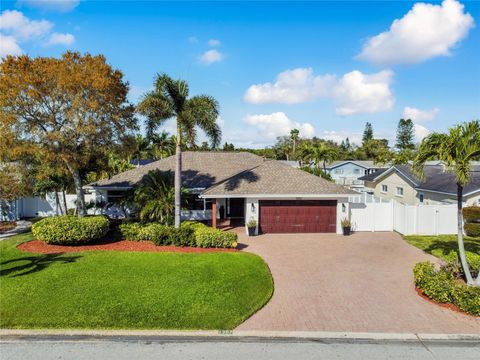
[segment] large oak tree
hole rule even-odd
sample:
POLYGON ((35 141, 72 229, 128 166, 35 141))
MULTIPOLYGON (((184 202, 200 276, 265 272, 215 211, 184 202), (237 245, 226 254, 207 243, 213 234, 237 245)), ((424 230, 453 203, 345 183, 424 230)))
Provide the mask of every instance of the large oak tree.
POLYGON ((24 156, 32 154, 50 164, 59 164, 67 168, 73 179, 77 195, 78 216, 84 216, 86 212, 80 170, 88 164, 91 159, 107 152, 124 133, 136 128, 133 106, 127 102, 128 83, 123 80, 123 74, 109 65, 104 56, 67 52, 60 58, 19 56, 17 57, 7 56, 0 65, 0 136, 3 144, 0 148, 0 161, 19 160, 24 156))

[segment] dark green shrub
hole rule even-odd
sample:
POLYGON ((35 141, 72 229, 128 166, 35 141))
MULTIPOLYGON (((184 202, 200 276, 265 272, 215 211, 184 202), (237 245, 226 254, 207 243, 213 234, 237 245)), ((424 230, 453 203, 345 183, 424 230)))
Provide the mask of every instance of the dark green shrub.
POLYGON ((237 245, 237 234, 216 229, 204 226, 206 227, 200 227, 195 230, 195 234, 196 242, 197 247, 208 248, 235 248, 237 245))
POLYGON ((474 238, 480 237, 480 223, 466 223, 464 226, 464 228, 466 235, 472 237, 476 237, 474 238))
POLYGON ((118 226, 118 228, 121 239, 126 240, 131 240, 136 241, 141 240, 139 237, 141 226, 139 223, 123 223, 118 226))
POLYGON ((467 206, 469 207, 464 207, 462 210, 463 216, 466 223, 479 222, 480 222, 480 206, 467 206))
POLYGON ((90 216, 82 218, 66 215, 68 216, 60 216, 45 218, 32 225, 32 232, 34 237, 49 244, 59 244, 70 245, 87 243, 100 238, 106 235, 109 229, 109 220, 104 216, 90 216))
POLYGON ((180 246, 182 247, 187 246, 193 247, 196 246, 196 242, 195 238, 194 229, 189 226, 184 226, 177 229, 175 228, 171 228, 170 233, 170 237, 169 241, 171 245, 180 246))
POLYGON ((167 226, 156 223, 152 223, 147 225, 141 226, 140 231, 139 229, 138 239, 147 241, 151 241, 157 245, 170 245, 170 240, 171 228, 167 226))

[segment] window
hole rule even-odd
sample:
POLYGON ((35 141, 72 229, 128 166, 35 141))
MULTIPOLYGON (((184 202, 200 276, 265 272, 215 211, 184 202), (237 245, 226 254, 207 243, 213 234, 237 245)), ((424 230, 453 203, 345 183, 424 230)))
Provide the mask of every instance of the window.
POLYGON ((335 169, 335 174, 343 174, 343 169, 335 169))
POLYGON ((396 187, 396 195, 398 196, 402 196, 404 195, 404 191, 403 187, 396 187))
POLYGON ((388 190, 388 186, 386 185, 382 185, 382 190, 381 191, 382 193, 386 193, 388 190))
POLYGON ((364 172, 365 175, 369 174, 369 170, 367 169, 365 169, 364 172))
POLYGON ((359 174, 360 173, 360 169, 354 169, 353 172, 355 174, 359 174))
POLYGON ((419 193, 419 199, 420 203, 423 203, 424 201, 424 194, 423 193, 419 193))
POLYGON ((124 197, 125 193, 124 191, 112 190, 108 190, 107 193, 107 202, 110 203, 115 203, 117 202, 124 197))

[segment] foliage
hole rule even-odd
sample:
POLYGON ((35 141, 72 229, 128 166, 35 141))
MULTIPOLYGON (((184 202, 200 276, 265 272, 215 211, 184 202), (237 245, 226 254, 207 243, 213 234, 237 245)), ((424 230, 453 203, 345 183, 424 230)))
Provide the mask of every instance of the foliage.
POLYGON ((341 224, 342 228, 351 227, 352 224, 351 223, 350 219, 346 218, 342 218, 341 220, 341 224))
POLYGON ((257 221, 253 219, 250 219, 247 223, 247 225, 246 223, 247 228, 256 228, 257 224, 257 221))
POLYGON ((466 223, 464 226, 464 228, 466 235, 471 237, 478 238, 480 237, 480 223, 466 223))
POLYGON ((317 167, 313 167, 309 165, 303 165, 305 166, 301 166, 300 169, 313 175, 321 177, 326 180, 334 182, 330 174, 322 169, 317 167))
POLYGON ((15 164, 2 164, 0 167, 0 199, 7 201, 12 201, 18 198, 28 195, 31 191, 31 187, 28 181, 24 177, 15 164))
POLYGON ((219 229, 209 228, 211 227, 198 227, 195 231, 196 246, 203 248, 236 248, 237 244, 238 235, 232 232, 223 231, 219 229))
POLYGON ((29 232, 0 242, 1 281, 0 302, 0 328, 113 329, 233 329, 263 306, 270 298, 273 291, 273 281, 267 265, 259 256, 244 252, 226 253, 222 252, 203 254, 191 253, 103 251, 92 251, 58 254, 35 254, 23 252, 16 248, 19 243, 33 239, 29 232))
POLYGON ((113 146, 116 140, 125 133, 136 127, 133 106, 127 102, 128 85, 123 79, 123 74, 106 63, 105 57, 66 51, 61 58, 18 56, 8 56, 0 64, 0 136, 2 143, 0 150, 0 159, 20 160, 29 156, 36 156, 49 164, 62 164, 70 173, 73 178, 78 198, 78 212, 80 216, 85 215, 84 197, 80 172, 94 158, 102 155, 113 146))
POLYGON ((400 119, 397 130, 396 141, 396 148, 400 151, 408 150, 412 150, 415 148, 414 139, 414 125, 412 119, 400 119))
POLYGON ((46 218, 37 222, 32 225, 32 234, 38 239, 50 244, 57 244, 72 245, 91 242, 97 239, 104 237, 107 233, 109 229, 109 222, 107 218, 103 216, 94 216, 81 218, 66 215, 68 216, 59 216, 46 218))
POLYGON ((320 164, 323 164, 323 170, 326 174, 326 162, 333 162, 337 157, 337 152, 334 148, 330 147, 324 143, 320 143, 319 145, 313 145, 304 143, 300 151, 300 156, 303 161, 309 164, 315 164, 318 169, 320 169, 320 164))
POLYGON ((413 270, 415 283, 416 287, 422 290, 425 295, 434 300, 441 303, 451 303, 457 306, 462 310, 473 315, 480 316, 480 288, 468 287, 455 281, 454 275, 448 270, 444 268, 436 270, 434 264, 430 262, 422 262, 416 264, 413 270))
POLYGON ((462 208, 462 212, 465 222, 470 223, 480 222, 480 206, 470 206, 462 208))
POLYGON ((372 123, 367 122, 362 136, 362 145, 365 146, 365 144, 369 141, 373 140, 374 136, 373 132, 373 128, 371 124, 372 123))
POLYGON ((121 238, 125 240, 137 241, 142 240, 139 235, 142 228, 142 226, 140 223, 130 222, 124 222, 119 225, 118 228, 121 238))

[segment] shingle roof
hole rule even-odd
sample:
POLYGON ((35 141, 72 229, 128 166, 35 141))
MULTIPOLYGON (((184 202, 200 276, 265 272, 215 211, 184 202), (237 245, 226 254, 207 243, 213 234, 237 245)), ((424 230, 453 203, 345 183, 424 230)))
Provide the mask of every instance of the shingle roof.
POLYGON ((336 167, 337 167, 343 164, 349 163, 353 163, 365 168, 381 168, 385 167, 378 164, 375 164, 374 161, 370 160, 342 160, 340 161, 335 161, 326 165, 326 168, 330 169, 336 167))
POLYGON ((363 176, 358 178, 358 180, 371 181, 375 180, 375 178, 379 176, 381 174, 388 170, 388 168, 382 168, 384 169, 380 169, 372 173, 363 176))
MULTIPOLYGON (((185 187, 190 188, 207 188, 238 173, 255 166, 263 162, 263 158, 253 154, 245 152, 193 152, 187 151, 182 153, 182 182, 185 187)), ((139 183, 146 174, 151 170, 157 169, 163 171, 169 170, 174 171, 175 165, 175 155, 170 157, 118 174, 109 179, 101 180, 88 185, 96 187, 132 187, 139 183)))
POLYGON ((202 195, 218 196, 219 195, 263 195, 267 194, 284 195, 318 195, 339 194, 352 195, 356 193, 344 187, 328 181, 319 177, 274 160, 266 160, 254 167, 236 175, 204 191, 202 195))
MULTIPOLYGON (((411 165, 395 165, 393 168, 400 172, 412 182, 415 184, 415 188, 420 189, 455 194, 457 190, 456 179, 456 174, 453 172, 445 172, 443 165, 428 165, 424 166, 424 179, 421 179, 413 173, 411 165)), ((480 166, 474 165, 472 168, 471 180, 464 188, 464 194, 468 194, 472 192, 480 190, 480 166)), ((367 180, 374 181, 381 173, 377 172, 359 178, 359 180, 367 180)))

